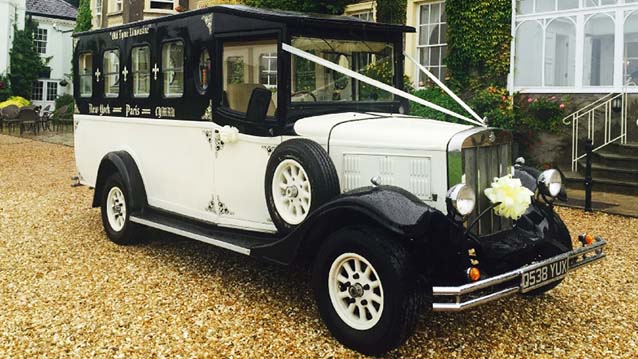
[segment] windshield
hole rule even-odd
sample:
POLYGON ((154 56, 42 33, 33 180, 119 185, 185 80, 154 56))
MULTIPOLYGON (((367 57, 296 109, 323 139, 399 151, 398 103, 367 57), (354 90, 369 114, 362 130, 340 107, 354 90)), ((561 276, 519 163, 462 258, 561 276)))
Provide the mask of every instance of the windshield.
MULTIPOLYGON (((303 102, 365 101, 393 101, 393 95, 387 92, 354 79, 298 56, 292 54, 291 99, 292 103, 303 102)), ((350 40, 342 40, 300 37, 295 37, 292 42, 292 46, 374 79, 390 85, 394 85, 394 63, 393 59, 394 49, 391 43, 350 40)))

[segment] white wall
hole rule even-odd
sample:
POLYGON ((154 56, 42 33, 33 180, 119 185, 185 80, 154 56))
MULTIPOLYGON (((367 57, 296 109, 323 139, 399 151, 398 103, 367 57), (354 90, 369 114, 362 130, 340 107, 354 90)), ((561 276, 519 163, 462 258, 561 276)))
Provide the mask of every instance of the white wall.
POLYGON ((22 29, 24 25, 26 2, 25 0, 0 0, 0 74, 7 74, 10 65, 9 56, 9 51, 11 47, 13 39, 13 28, 14 22, 17 17, 18 23, 18 28, 22 29))
MULTIPOLYGON (((37 16, 32 17, 38 23, 38 27, 47 30, 47 37, 46 53, 41 55, 44 58, 50 58, 48 65, 51 69, 50 79, 39 79, 43 81, 54 82, 58 83, 63 80, 67 81, 68 85, 64 87, 58 85, 58 96, 65 94, 72 94, 72 82, 70 76, 72 72, 72 62, 73 46, 72 31, 75 26, 75 22, 73 21, 37 16)), ((44 92, 45 101, 34 101, 35 104, 45 106, 50 104, 53 108, 53 101, 46 101, 46 92, 44 92)))

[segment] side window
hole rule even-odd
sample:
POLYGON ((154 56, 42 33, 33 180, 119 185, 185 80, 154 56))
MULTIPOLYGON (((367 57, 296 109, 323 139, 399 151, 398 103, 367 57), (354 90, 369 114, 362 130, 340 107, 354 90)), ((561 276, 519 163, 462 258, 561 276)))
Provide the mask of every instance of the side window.
POLYGON ((150 93, 150 46, 134 47, 131 54, 132 60, 133 92, 133 96, 139 98, 144 97, 148 97, 150 93))
POLYGON ((207 48, 202 48, 199 60, 198 69, 197 82, 198 89, 200 93, 205 92, 208 88, 210 80, 211 74, 211 61, 209 53, 207 48))
POLYGON ((92 53, 80 53, 78 60, 79 64, 78 69, 79 74, 80 94, 81 97, 90 97, 92 94, 92 81, 93 77, 92 58, 92 53))
POLYGON ((184 45, 182 41, 166 42, 162 47, 162 61, 163 83, 163 93, 165 97, 180 97, 183 95, 184 81, 184 45))
POLYGON ((268 112, 268 116, 274 116, 276 111, 277 87, 277 43, 274 39, 248 42, 228 42, 223 45, 223 74, 224 104, 232 110, 243 113, 247 112, 248 103, 255 88, 269 89, 272 93, 271 103, 268 112))
POLYGON ((103 67, 104 75, 103 73, 104 83, 104 95, 107 97, 119 97, 119 77, 120 71, 119 50, 114 50, 108 50, 104 52, 103 57, 103 67))

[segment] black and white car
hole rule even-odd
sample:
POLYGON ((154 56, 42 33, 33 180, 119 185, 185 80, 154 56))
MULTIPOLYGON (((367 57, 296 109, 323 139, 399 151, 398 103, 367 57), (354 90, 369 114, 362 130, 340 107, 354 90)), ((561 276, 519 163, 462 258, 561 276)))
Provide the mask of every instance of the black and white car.
POLYGON ((560 174, 555 170, 541 173, 522 164, 512 167, 511 133, 486 126, 480 117, 459 115, 403 92, 403 35, 414 28, 368 22, 349 17, 313 15, 262 10, 239 6, 219 6, 75 35, 74 69, 76 162, 80 184, 95 188, 93 207, 100 207, 107 236, 118 244, 130 244, 140 237, 143 227, 151 227, 280 264, 304 263, 312 266, 315 297, 322 318, 335 337, 345 345, 368 354, 380 354, 400 345, 413 331, 420 311, 459 311, 517 293, 534 296, 555 287, 570 271, 604 257, 604 240, 583 234, 581 247, 573 248, 569 232, 551 206, 562 190, 560 174), (497 215, 496 206, 485 194, 494 179, 513 175, 534 196, 516 220, 497 215), (415 101, 468 121, 467 126, 409 116, 409 101, 415 101))

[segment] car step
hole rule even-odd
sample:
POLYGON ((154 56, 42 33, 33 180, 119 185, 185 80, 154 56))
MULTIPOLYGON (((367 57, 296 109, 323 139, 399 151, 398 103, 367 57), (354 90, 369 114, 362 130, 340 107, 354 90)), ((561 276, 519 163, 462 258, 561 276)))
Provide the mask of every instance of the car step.
POLYGON ((274 235, 227 229, 215 225, 178 217, 170 214, 166 214, 155 211, 146 210, 142 213, 138 213, 130 215, 130 221, 139 224, 184 237, 196 240, 245 255, 250 255, 252 248, 271 243, 277 239, 274 235))

